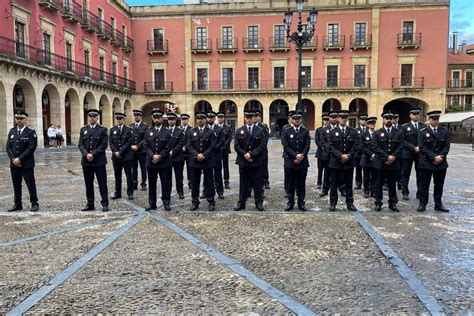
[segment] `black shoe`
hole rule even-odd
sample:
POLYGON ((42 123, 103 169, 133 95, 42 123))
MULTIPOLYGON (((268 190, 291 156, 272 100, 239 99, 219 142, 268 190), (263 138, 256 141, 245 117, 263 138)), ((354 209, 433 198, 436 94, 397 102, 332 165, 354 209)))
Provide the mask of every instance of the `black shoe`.
POLYGON ((341 196, 344 197, 346 196, 346 191, 344 190, 342 191, 340 191, 341 196))
POLYGON ((221 193, 219 194, 218 195, 219 200, 220 199, 224 199, 224 195, 221 193))
POLYGON ((150 206, 144 210, 147 212, 153 211, 157 209, 156 205, 152 206, 150 206))
POLYGON ((202 193, 199 197, 199 199, 205 199, 205 195, 203 194, 202 193))
POLYGON ((138 188, 135 184, 135 187, 134 185, 132 189, 134 190, 138 190, 138 188))
POLYGON ((95 209, 95 207, 93 206, 87 206, 84 208, 80 210, 84 212, 89 211, 94 211, 95 209))
POLYGON ((199 209, 199 205, 197 204, 192 204, 191 208, 188 210, 193 211, 195 211, 199 209))
POLYGON ((141 191, 147 191, 147 186, 146 185, 142 185, 141 187, 141 191))
POLYGON ((306 207, 304 202, 302 203, 298 203, 298 209, 304 212, 308 211, 308 209, 306 207))
POLYGON ((264 187, 267 191, 268 189, 269 191, 270 187, 269 183, 266 183, 264 187))
POLYGON ((109 206, 103 206, 102 208, 102 212, 106 212, 110 211, 110 210, 109 206))
POLYGON ((265 211, 265 210, 262 203, 257 203, 256 205, 256 209, 261 212, 265 211))
POLYGON ((294 209, 294 202, 287 202, 287 205, 285 209, 286 212, 290 211, 294 209))
POLYGON ((374 211, 379 212, 382 210, 382 206, 380 205, 376 205, 374 209, 374 211))
POLYGON ((229 190, 230 189, 230 185, 228 184, 229 183, 225 184, 225 189, 229 190))
POLYGON ((12 212, 19 211, 23 210, 23 207, 20 205, 14 205, 13 207, 7 210, 7 212, 12 212))
POLYGON ((215 204, 209 204, 208 209, 209 212, 212 212, 216 210, 215 204))
POLYGON ((437 206, 436 205, 434 209, 435 211, 444 212, 449 212, 449 209, 447 209, 442 205, 438 205, 437 206))
POLYGON ((179 193, 178 195, 180 200, 181 198, 181 200, 185 198, 183 193, 179 193))
POLYGON ((404 200, 408 201, 409 200, 409 196, 406 194, 404 194, 402 198, 404 200))
POLYGON ((319 196, 320 197, 322 198, 323 197, 327 196, 328 194, 329 193, 324 191, 320 193, 319 196))
POLYGON ((417 212, 425 212, 426 211, 426 207, 427 206, 421 205, 417 208, 417 212))
POLYGON ((39 210, 39 204, 35 204, 31 206, 30 211, 31 212, 38 212, 39 210))
POLYGON ((129 195, 128 198, 128 200, 134 200, 134 199, 133 195, 129 195))
POLYGON ((387 191, 388 189, 388 185, 384 185, 383 187, 383 191, 387 191))
POLYGON ((366 192, 365 194, 364 192, 364 198, 366 198, 366 199, 370 197, 370 193, 366 192))
POLYGON ((116 194, 118 193, 113 193, 115 194, 112 194, 110 198, 113 200, 120 199, 121 197, 121 195, 116 194))
POLYGON ((335 212, 336 210, 336 205, 332 204, 331 204, 329 208, 330 213, 331 212, 335 212))
POLYGON ((399 212, 399 210, 395 204, 391 204, 393 205, 389 205, 389 209, 395 212, 399 212))
POLYGON ((246 206, 245 207, 245 203, 239 202, 236 207, 233 208, 234 211, 237 211, 244 210, 246 206))
POLYGON ((359 210, 353 205, 355 204, 349 203, 347 205, 347 210, 349 211, 356 212, 359 210))
POLYGON ((322 184, 317 184, 317 188, 318 190, 322 188, 322 184))
POLYGON ((358 190, 362 188, 361 184, 359 184, 355 186, 355 190, 356 189, 358 190))
POLYGON ((163 202, 163 206, 165 211, 171 211, 170 202, 163 202))

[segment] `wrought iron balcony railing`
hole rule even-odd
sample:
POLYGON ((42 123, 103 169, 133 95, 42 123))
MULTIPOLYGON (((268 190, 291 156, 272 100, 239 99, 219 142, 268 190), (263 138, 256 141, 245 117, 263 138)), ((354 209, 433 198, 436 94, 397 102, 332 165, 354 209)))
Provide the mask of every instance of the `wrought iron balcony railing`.
POLYGON ((329 36, 325 35, 324 37, 323 35, 323 49, 326 50, 340 50, 344 49, 345 45, 345 35, 333 36, 329 36))
POLYGON ((152 55, 155 54, 167 54, 168 52, 168 40, 162 40, 156 41, 152 40, 148 40, 147 43, 147 50, 148 54, 152 55))
POLYGON ((372 46, 372 35, 370 34, 361 35, 361 34, 350 35, 350 48, 354 50, 359 49, 370 49, 372 46))
POLYGON ((264 41, 262 37, 253 37, 251 38, 243 38, 242 41, 242 47, 244 52, 262 52, 264 49, 264 41))
POLYGON ((144 92, 147 93, 159 93, 164 94, 168 93, 168 94, 173 92, 173 81, 157 81, 153 82, 144 82, 144 92))
POLYGON ((424 77, 394 77, 396 78, 392 78, 392 89, 423 89, 424 87, 424 77))
POLYGON ((415 49, 421 46, 422 38, 422 33, 401 33, 397 34, 397 47, 402 49, 407 48, 413 48, 415 49))

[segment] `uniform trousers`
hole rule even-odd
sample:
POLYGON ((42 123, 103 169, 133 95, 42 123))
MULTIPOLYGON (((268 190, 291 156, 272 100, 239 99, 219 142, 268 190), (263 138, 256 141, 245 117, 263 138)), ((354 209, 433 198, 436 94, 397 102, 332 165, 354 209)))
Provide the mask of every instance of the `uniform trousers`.
POLYGON ((115 180, 115 191, 118 196, 121 196, 122 180, 122 170, 125 170, 125 173, 127 181, 127 195, 132 197, 133 193, 133 188, 134 186, 132 172, 133 164, 133 160, 119 161, 121 160, 112 160, 114 172, 115 180))
POLYGON ((400 172, 400 170, 383 170, 377 169, 376 172, 375 195, 375 206, 379 206, 383 205, 382 198, 383 200, 383 186, 386 180, 388 186, 388 190, 389 200, 388 198, 389 205, 396 205, 398 202, 397 192, 396 188, 398 175, 400 172))
POLYGON ((158 168, 147 168, 148 173, 149 187, 148 193, 149 197, 149 207, 156 207, 157 197, 157 180, 159 175, 161 186, 161 200, 164 202, 169 202, 171 198, 172 178, 172 167, 158 168))
POLYGON ((229 171, 229 154, 223 154, 222 156, 222 160, 223 174, 224 182, 226 185, 229 184, 229 178, 230 180, 229 171))
POLYGON ((141 153, 139 154, 133 154, 134 159, 133 160, 133 166, 132 170, 134 187, 136 189, 138 186, 138 165, 140 165, 141 175, 141 187, 146 186, 147 177, 146 158, 146 153, 141 153))
POLYGON ((199 196, 201 177, 202 172, 204 176, 203 185, 204 195, 207 200, 210 204, 214 204, 215 191, 213 175, 213 167, 207 168, 203 168, 191 167, 192 192, 192 203, 199 206, 199 196))
POLYGON ((100 166, 82 166, 85 183, 86 188, 87 206, 94 208, 94 183, 93 185, 94 177, 95 173, 99 187, 99 191, 101 196, 101 206, 109 206, 108 190, 107 183, 107 178, 106 165, 102 165, 100 166))
POLYGON ((253 186, 255 202, 259 203, 263 201, 263 170, 262 166, 239 166, 239 203, 245 203, 249 195, 248 192, 253 186))
POLYGON ((184 179, 183 173, 184 165, 185 161, 183 160, 181 161, 176 161, 172 162, 172 167, 174 172, 176 185, 176 190, 178 194, 183 194, 183 177, 184 179))
POLYGON ((442 206, 442 199, 444 183, 447 171, 447 169, 436 170, 426 169, 420 169, 421 182, 420 199, 420 205, 426 206, 428 204, 429 196, 429 190, 431 179, 433 177, 434 187, 434 191, 433 195, 435 204, 435 207, 442 206))
POLYGON ((364 193, 373 195, 375 194, 376 170, 373 168, 364 166, 363 169, 363 183, 364 193))
POLYGON ((24 179, 28 189, 30 197, 30 201, 32 205, 37 204, 38 202, 37 192, 36 188, 34 172, 34 168, 20 168, 13 166, 15 167, 10 167, 12 180, 14 189, 14 202, 15 206, 22 206, 22 179, 24 179))
POLYGON ((418 159, 413 160, 411 159, 402 159, 402 194, 405 195, 409 195, 409 181, 411 174, 413 163, 415 166, 416 181, 417 189, 416 196, 419 197, 419 195, 421 187, 420 177, 418 165, 418 159))
POLYGON ((288 181, 288 189, 287 193, 288 197, 288 203, 294 203, 295 190, 298 198, 298 203, 302 203, 305 201, 306 189, 306 181, 307 173, 308 169, 306 168, 299 169, 285 168, 285 172, 288 178, 287 183, 288 181))
POLYGON ((330 172, 331 174, 330 179, 331 183, 330 190, 330 205, 336 205, 338 200, 338 194, 337 189, 341 190, 342 185, 345 189, 346 199, 346 203, 349 204, 354 202, 353 195, 353 180, 354 168, 342 169, 330 168, 330 172))

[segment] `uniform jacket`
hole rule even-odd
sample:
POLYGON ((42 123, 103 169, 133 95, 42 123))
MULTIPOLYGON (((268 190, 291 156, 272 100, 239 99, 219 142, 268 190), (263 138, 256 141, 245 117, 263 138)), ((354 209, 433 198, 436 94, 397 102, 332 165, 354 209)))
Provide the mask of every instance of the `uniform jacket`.
POLYGON ((373 167, 376 169, 389 171, 392 170, 399 170, 401 167, 401 163, 402 153, 404 141, 403 132, 399 129, 392 128, 390 136, 388 134, 384 127, 374 132, 373 137, 372 145, 372 149, 376 156, 373 163, 373 167), (385 163, 389 155, 395 156, 395 161, 390 165, 386 165, 385 163))
POLYGON ((139 149, 135 152, 132 153, 135 154, 144 154, 147 152, 144 148, 144 141, 145 135, 149 127, 146 123, 142 121, 137 129, 135 126, 135 123, 130 124, 130 128, 132 128, 132 134, 133 136, 132 141, 132 145, 137 145, 139 149))
POLYGON ((108 144, 108 139, 107 128, 106 128, 97 124, 95 128, 93 128, 89 125, 82 127, 80 131, 80 135, 78 145, 78 147, 82 155, 82 159, 81 163, 83 166, 87 166, 91 167, 100 166, 107 164, 106 151, 108 144), (94 157, 93 161, 88 161, 85 156, 90 152, 94 157))
POLYGON ((327 126, 322 128, 321 135, 321 145, 322 151, 321 156, 321 160, 325 161, 329 161, 330 159, 330 154, 328 144, 328 137, 331 130, 333 129, 331 125, 330 124, 327 126))
POLYGON ((132 128, 123 125, 121 133, 118 126, 114 126, 114 127, 110 129, 109 144, 110 148, 112 152, 112 161, 127 161, 133 159, 133 155, 131 147, 133 141, 133 137, 132 128), (119 151, 122 158, 117 158, 114 153, 119 151))
MULTIPOLYGON (((355 129, 359 137, 359 142, 362 143, 362 134, 366 133, 364 132, 366 131, 370 130, 369 129, 366 125, 365 127, 365 131, 363 130, 362 126, 360 126, 355 129)), ((357 159, 360 159, 362 155, 362 151, 359 150, 359 151, 356 156, 357 159)))
POLYGON ((233 134, 229 125, 225 124, 223 124, 222 127, 222 132, 224 136, 224 143, 223 147, 222 152, 223 155, 227 155, 231 153, 230 144, 232 140, 233 134))
POLYGON ((345 127, 345 134, 343 134, 339 126, 330 131, 327 138, 327 149, 330 155, 329 166, 330 168, 343 169, 347 169, 354 168, 356 163, 355 159, 360 147, 359 135, 355 129, 348 126, 345 127), (348 154, 350 159, 347 162, 343 163, 340 160, 341 155, 348 154))
POLYGON ((315 132, 315 142, 317 146, 315 156, 316 158, 321 159, 322 157, 323 151, 322 142, 323 132, 324 126, 320 126, 322 127, 317 128, 315 132))
MULTIPOLYGON (((256 124, 263 130, 265 137, 265 145, 266 143, 264 150, 264 157, 268 157, 268 149, 267 145, 270 137, 270 134, 269 129, 267 124, 260 122, 256 124)), ((284 132, 285 128, 282 130, 282 134, 284 132)))
POLYGON ((191 134, 192 126, 188 125, 186 127, 182 127, 183 131, 183 132, 185 136, 184 146, 182 147, 185 147, 184 156, 185 158, 189 158, 190 156, 190 154, 186 147, 187 145, 188 140, 191 134))
POLYGON ((6 149, 8 156, 10 159, 10 167, 16 168, 13 164, 11 160, 15 158, 19 158, 21 162, 22 168, 32 168, 35 166, 34 153, 37 147, 37 136, 35 131, 27 126, 25 126, 24 129, 19 136, 17 127, 11 128, 8 134, 8 138, 6 144, 6 149))
POLYGON ((310 149, 311 139, 309 134, 309 130, 303 126, 300 126, 297 134, 294 127, 285 129, 281 135, 281 142, 283 147, 284 167, 294 169, 303 169, 309 167, 309 163, 307 155, 310 149), (304 158, 298 165, 293 162, 297 156, 296 155, 300 153, 304 155, 304 158))
POLYGON ((266 146, 266 138, 264 130, 257 125, 253 126, 251 135, 247 130, 247 126, 244 125, 236 131, 234 143, 234 149, 237 153, 236 164, 240 166, 261 166, 263 163, 264 154, 266 146), (248 152, 249 152, 253 161, 247 161, 243 156, 248 152))
POLYGON ((374 154, 372 146, 373 137, 373 133, 375 133, 375 131, 374 131, 371 136, 369 129, 367 127, 367 131, 361 134, 360 139, 360 150, 359 152, 361 153, 360 162, 359 166, 364 167, 371 167, 373 166, 373 162, 375 158, 371 158, 374 154))
POLYGON ((437 128, 437 135, 435 136, 432 131, 431 127, 426 127, 420 130, 418 134, 418 141, 421 153, 419 159, 419 168, 426 169, 436 170, 440 170, 448 168, 447 158, 450 148, 450 139, 449 134, 447 129, 439 126, 437 128), (437 155, 445 156, 443 162, 437 165, 432 162, 437 155))
POLYGON ((206 126, 203 129, 202 135, 199 131, 199 127, 193 128, 190 132, 187 143, 187 148, 189 152, 190 156, 190 167, 199 168, 213 168, 215 164, 215 148, 217 144, 217 138, 213 130, 212 130, 206 126), (198 161, 196 158, 199 153, 203 154, 205 158, 203 161, 198 161))
POLYGON ((172 138, 171 149, 172 154, 171 155, 171 161, 174 162, 179 162, 184 160, 184 154, 182 150, 183 146, 185 145, 186 137, 182 128, 175 126, 173 131, 171 134, 172 138))
POLYGON ((419 155, 415 153, 415 147, 418 146, 418 134, 419 130, 425 127, 425 124, 418 122, 418 129, 417 131, 411 121, 402 126, 402 130, 404 134, 405 141, 404 144, 404 148, 402 154, 402 158, 407 159, 413 160, 418 159, 419 155))
POLYGON ((169 154, 171 149, 172 141, 171 132, 165 127, 161 126, 158 133, 156 127, 149 128, 145 134, 145 138, 144 147, 146 151, 147 159, 146 165, 149 168, 155 169, 171 167, 171 160, 169 154), (153 155, 161 155, 160 161, 156 164, 152 162, 153 155))
POLYGON ((209 129, 214 132, 216 138, 216 142, 214 150, 215 154, 215 160, 222 160, 222 154, 225 142, 225 137, 223 133, 223 129, 221 128, 216 124, 214 124, 212 128, 208 126, 209 129))

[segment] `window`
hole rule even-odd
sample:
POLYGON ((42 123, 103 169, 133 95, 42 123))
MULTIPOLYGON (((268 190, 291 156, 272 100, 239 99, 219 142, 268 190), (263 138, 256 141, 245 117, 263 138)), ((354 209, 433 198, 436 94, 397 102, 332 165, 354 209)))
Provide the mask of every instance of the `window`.
POLYGON ((284 88, 285 86, 285 67, 274 67, 274 88, 284 88))
POLYGON ((233 89, 233 68, 223 68, 222 71, 222 89, 233 89))
POLYGON ((274 47, 285 47, 286 43, 286 34, 285 30, 284 25, 278 25, 274 26, 274 44, 273 42, 274 47))
POLYGON ((66 42, 66 63, 67 71, 73 72, 72 61, 72 44, 68 42, 66 42))
POLYGON ((164 69, 155 69, 154 72, 154 78, 155 90, 165 90, 165 84, 164 69))
POLYGON ((473 95, 466 95, 465 98, 465 103, 464 110, 471 111, 472 109, 472 101, 473 95))
POLYGON ((301 71, 302 88, 309 88, 311 87, 312 79, 312 67, 310 66, 302 66, 301 71))
POLYGON ((203 27, 199 27, 196 29, 197 35, 197 44, 196 48, 199 49, 208 49, 207 30, 207 28, 203 27))
POLYGON ((460 86, 460 71, 453 71, 452 74, 452 87, 455 88, 459 88, 460 86))
POLYGON ((72 12, 72 4, 71 2, 73 1, 69 0, 65 0, 64 3, 64 10, 67 12, 72 12))
POLYGON ((113 84, 117 84, 117 61, 113 61, 112 64, 112 76, 113 84))
POLYGON ((248 89, 258 89, 259 87, 259 68, 255 67, 250 67, 252 68, 248 68, 248 89))
POLYGON ((208 88, 208 69, 206 68, 200 68, 202 69, 197 69, 197 78, 198 90, 207 90, 208 88))
POLYGON ((89 77, 90 76, 89 71, 89 56, 90 54, 88 50, 84 50, 84 64, 85 76, 89 77))
POLYGON ((128 66, 124 66, 123 71, 123 76, 125 80, 124 79, 125 87, 128 87, 128 66))
POLYGON ((451 101, 451 106, 456 106, 460 104, 460 96, 458 95, 453 95, 451 101))
POLYGON ((51 36, 45 32, 43 34, 43 41, 44 59, 44 63, 48 65, 51 65, 51 36))
POLYGON ((100 8, 98 8, 97 10, 98 14, 97 12, 99 27, 101 30, 102 28, 103 14, 103 10, 100 8))
POLYGON ((472 88, 473 86, 473 72, 471 71, 467 71, 466 74, 466 78, 465 87, 472 88))
POLYGON ((164 33, 163 29, 159 28, 158 29, 154 29, 153 32, 154 50, 163 50, 164 48, 164 33))
POLYGON ((411 64, 402 64, 401 67, 401 86, 411 86, 412 84, 412 71, 413 65, 411 64))
POLYGON ((100 76, 100 80, 104 80, 104 56, 100 56, 99 59, 99 64, 100 76))
MULTIPOLYGON (((316 45, 313 45, 313 38, 315 37, 311 37, 311 40, 305 43, 304 43, 303 47, 312 47, 316 45)), ((308 32, 307 26, 308 28, 307 24, 303 24, 302 26, 303 32, 308 32)))
POLYGON ((332 66, 327 66, 327 87, 337 87, 338 85, 338 66, 334 65, 332 66))
POLYGON ((355 26, 355 40, 354 44, 357 46, 363 46, 367 44, 366 41, 366 23, 356 23, 355 26))
POLYGON ((232 27, 223 27, 222 30, 222 48, 233 48, 233 31, 232 27))
POLYGON ((328 35, 327 46, 330 47, 336 47, 338 46, 339 32, 339 25, 337 24, 328 24, 328 35))
POLYGON ((15 40, 16 56, 24 58, 26 57, 25 50, 25 24, 21 23, 22 22, 15 21, 15 40))
POLYGON ((354 65, 354 87, 365 87, 365 81, 366 65, 354 65))
POLYGON ((402 33, 403 31, 402 38, 403 44, 409 44, 413 43, 414 25, 414 21, 404 21, 403 24, 403 28, 402 33))
POLYGON ((117 35, 116 34, 116 22, 115 18, 111 17, 111 21, 112 31, 113 36, 117 35))
POLYGON ((248 26, 248 40, 247 47, 250 48, 256 48, 260 47, 259 44, 259 30, 258 26, 248 26))

